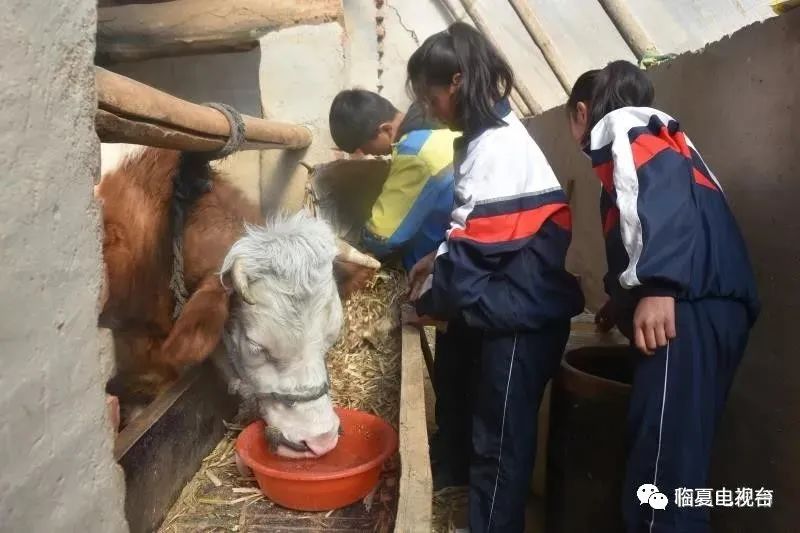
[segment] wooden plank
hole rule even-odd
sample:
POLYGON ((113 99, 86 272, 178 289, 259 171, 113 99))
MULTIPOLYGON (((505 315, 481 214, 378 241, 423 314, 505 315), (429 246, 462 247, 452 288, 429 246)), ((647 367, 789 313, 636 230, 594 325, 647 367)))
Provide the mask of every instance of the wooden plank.
MULTIPOLYGON (((129 78, 109 71, 100 67, 96 67, 96 85, 99 109, 113 114, 122 119, 162 126, 196 136, 227 139, 230 132, 230 125, 222 113, 209 107, 189 102, 129 78)), ((304 126, 278 122, 242 115, 245 126, 245 138, 250 142, 276 145, 285 149, 299 149, 308 147, 312 140, 311 130, 304 126)), ((113 128, 113 123, 109 122, 107 129, 113 128)))
POLYGON ((238 401, 227 393, 226 387, 211 363, 207 362, 190 370, 166 392, 160 396, 138 417, 121 432, 115 444, 115 456, 125 472, 126 488, 126 516, 132 533, 141 533, 155 531, 184 486, 198 470, 202 460, 221 439, 225 430, 221 420, 235 416, 238 401))
POLYGON ((101 63, 136 61, 157 57, 229 51, 252 45, 267 32, 292 26, 318 24, 343 20, 342 0, 225 0, 174 0, 166 2, 114 0, 102 0, 98 9, 97 60, 101 63))
POLYGON ((429 456, 428 437, 426 425, 424 382, 424 357, 422 353, 418 329, 405 325, 402 330, 402 366, 400 400, 400 448, 401 470, 399 494, 395 527, 394 531, 400 533, 427 533, 431 532, 432 508, 432 480, 429 456))

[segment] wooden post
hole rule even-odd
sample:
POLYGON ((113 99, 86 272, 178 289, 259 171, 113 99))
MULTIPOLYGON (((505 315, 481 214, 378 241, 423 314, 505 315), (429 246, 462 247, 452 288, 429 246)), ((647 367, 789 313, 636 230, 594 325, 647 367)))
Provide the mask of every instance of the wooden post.
POLYGON ((510 3, 534 42, 537 46, 553 72, 567 93, 571 93, 572 83, 563 60, 538 18, 526 0, 509 0, 510 3))
POLYGON ((133 3, 128 0, 102 0, 98 9, 97 60, 102 63, 142 60, 157 57, 242 50, 255 46, 257 39, 270 31, 302 24, 318 24, 341 20, 343 10, 341 0, 224 0, 174 0, 166 2, 133 3))
POLYGON ((630 10, 624 0, 598 0, 621 35, 635 55, 639 61, 647 54, 658 54, 657 48, 645 30, 630 10))
MULTIPOLYGON (((96 67, 96 83, 99 109, 96 120, 97 131, 102 142, 127 142, 190 151, 207 151, 217 149, 224 145, 229 136, 230 126, 224 115, 215 109, 186 101, 121 75, 96 67)), ((311 130, 303 126, 276 122, 242 115, 245 126, 245 148, 263 148, 300 149, 309 146, 312 140, 311 130)))

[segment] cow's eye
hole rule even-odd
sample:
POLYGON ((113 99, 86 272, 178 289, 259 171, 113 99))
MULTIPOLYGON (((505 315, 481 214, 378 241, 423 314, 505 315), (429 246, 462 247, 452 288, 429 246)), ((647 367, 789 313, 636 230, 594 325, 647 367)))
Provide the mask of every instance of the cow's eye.
POLYGON ((248 338, 247 340, 250 350, 254 353, 262 354, 266 354, 266 350, 263 346, 248 338))

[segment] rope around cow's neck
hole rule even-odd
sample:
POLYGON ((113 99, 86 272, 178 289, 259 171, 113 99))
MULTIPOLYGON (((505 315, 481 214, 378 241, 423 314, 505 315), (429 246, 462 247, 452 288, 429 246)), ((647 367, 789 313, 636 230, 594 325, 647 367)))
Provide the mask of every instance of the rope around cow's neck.
MULTIPOLYGON (((182 191, 174 190, 173 195, 173 223, 172 250, 173 258, 171 276, 169 285, 175 301, 172 318, 177 321, 189 296, 184 279, 183 235, 186 211, 190 205, 183 206, 178 204, 186 198, 182 191)), ((217 151, 196 155, 208 161, 224 158, 239 150, 245 141, 246 128, 241 114, 231 106, 223 103, 210 102, 203 105, 215 109, 224 115, 230 124, 230 135, 225 145, 217 151)), ((181 167, 177 170, 180 174, 181 167)))
POLYGON ((185 305, 188 298, 188 291, 185 286, 184 277, 182 232, 183 228, 176 228, 172 241, 172 249, 173 255, 172 272, 170 282, 170 288, 173 294, 175 302, 172 319, 177 320, 181 313, 185 305))

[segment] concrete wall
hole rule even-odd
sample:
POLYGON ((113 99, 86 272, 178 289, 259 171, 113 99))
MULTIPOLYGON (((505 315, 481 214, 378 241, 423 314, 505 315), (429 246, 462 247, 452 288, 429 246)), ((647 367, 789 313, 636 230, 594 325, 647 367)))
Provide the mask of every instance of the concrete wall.
POLYGON ((57 2, 8 0, 0 13, 0 106, 3 127, 0 133, 0 166, 4 174, 0 197, 0 355, 0 530, 19 532, 114 532, 128 530, 123 514, 122 475, 112 458, 112 433, 104 407, 104 385, 111 367, 107 337, 99 334, 96 325, 101 266, 98 212, 92 202, 92 183, 98 172, 98 144, 93 128, 95 101, 92 69, 95 27, 95 1, 57 2))
MULTIPOLYGON (((698 53, 685 55, 650 72, 657 88, 657 106, 678 118, 721 182, 745 236, 755 268, 764 310, 753 332, 745 360, 741 366, 717 440, 711 487, 763 487, 776 491, 774 509, 717 510, 715 517, 717 532, 795 531, 800 497, 800 364, 794 330, 800 308, 800 218, 797 214, 800 191, 800 152, 797 145, 800 138, 800 9, 782 17, 748 27, 698 53)), ((582 275, 590 304, 595 307, 604 299, 599 284, 605 266, 598 214, 599 185, 588 169, 588 162, 576 149, 567 132, 564 108, 557 108, 528 122, 529 128, 563 181, 575 180, 573 245, 570 254, 570 267, 582 275)))
POLYGON ((328 112, 331 101, 340 90, 347 86, 347 51, 345 45, 346 37, 342 23, 335 22, 317 26, 299 26, 268 34, 259 41, 262 57, 258 73, 261 81, 261 99, 265 117, 292 121, 311 127, 315 140, 307 150, 298 152, 272 151, 261 152, 262 173, 261 177, 262 209, 270 212, 279 206, 296 209, 302 202, 307 175, 305 168, 297 166, 300 161, 314 165, 336 158, 335 145, 331 139, 328 127, 328 112))

